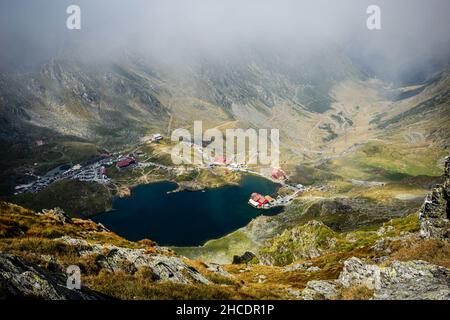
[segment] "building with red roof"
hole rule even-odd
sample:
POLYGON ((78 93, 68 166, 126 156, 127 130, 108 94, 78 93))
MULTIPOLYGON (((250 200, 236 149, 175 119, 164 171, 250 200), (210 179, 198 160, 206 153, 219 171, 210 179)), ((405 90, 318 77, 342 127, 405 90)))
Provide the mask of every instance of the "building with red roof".
POLYGON ((253 193, 251 196, 251 200, 258 204, 258 206, 261 206, 269 202, 265 197, 258 193, 253 193))
POLYGON ((221 166, 227 165, 228 162, 225 157, 216 157, 214 161, 214 164, 217 165, 223 165, 221 166))
POLYGON ((271 173, 272 178, 277 180, 284 179, 286 176, 284 171, 280 168, 274 168, 272 171, 272 175, 271 173))
POLYGON ((132 164, 136 163, 135 159, 131 157, 128 157, 123 159, 118 162, 117 161, 116 167, 120 169, 123 168, 125 168, 131 165, 132 164))

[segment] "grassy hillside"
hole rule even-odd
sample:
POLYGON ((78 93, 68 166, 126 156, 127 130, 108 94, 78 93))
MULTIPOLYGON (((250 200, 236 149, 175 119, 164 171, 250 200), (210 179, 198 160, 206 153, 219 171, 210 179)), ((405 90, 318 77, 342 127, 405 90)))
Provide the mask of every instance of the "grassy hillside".
MULTIPOLYGON (((262 249, 258 259, 247 265, 232 265, 212 266, 202 261, 179 258, 171 251, 157 246, 151 241, 130 242, 106 230, 91 221, 76 219, 69 221, 56 211, 39 214, 15 205, 2 202, 0 206, 0 252, 19 256, 46 269, 50 272, 58 272, 72 263, 81 267, 83 285, 109 296, 122 299, 298 299, 300 290, 304 289, 310 280, 329 280, 336 279, 342 269, 344 260, 354 256, 374 261, 382 261, 385 266, 396 260, 405 261, 419 259, 449 268, 450 249, 448 243, 435 240, 423 241, 415 237, 419 227, 417 214, 387 222, 378 228, 369 228, 346 233, 336 233, 319 222, 312 222, 302 226, 297 226, 270 240, 262 249), (182 261, 205 277, 209 283, 177 283, 169 280, 161 281, 156 278, 151 268, 143 267, 136 269, 126 264, 121 265, 119 270, 111 271, 102 264, 104 258, 114 254, 115 250, 137 250, 143 259, 151 259, 159 257, 173 257, 182 261), (88 255, 79 255, 94 245, 100 246, 100 250, 88 255)), ((370 292, 355 290, 343 292, 341 299, 367 299, 371 297, 370 292)))

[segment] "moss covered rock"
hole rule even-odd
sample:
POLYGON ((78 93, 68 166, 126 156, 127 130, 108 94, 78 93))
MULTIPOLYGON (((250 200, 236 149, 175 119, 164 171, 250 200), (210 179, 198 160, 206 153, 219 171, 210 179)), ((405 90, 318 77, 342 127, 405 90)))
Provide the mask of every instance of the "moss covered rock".
POLYGON ((260 250, 260 261, 265 264, 280 266, 285 266, 301 259, 309 259, 317 257, 333 249, 336 245, 337 238, 339 235, 321 222, 317 221, 311 221, 306 224, 287 230, 280 235, 268 241, 266 245, 260 250))

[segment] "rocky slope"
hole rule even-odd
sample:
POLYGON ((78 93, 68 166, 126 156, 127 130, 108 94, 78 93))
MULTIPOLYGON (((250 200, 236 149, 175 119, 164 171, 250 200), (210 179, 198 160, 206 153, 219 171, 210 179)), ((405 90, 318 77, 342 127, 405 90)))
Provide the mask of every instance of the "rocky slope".
MULTIPOLYGON (((302 293, 302 297, 309 300, 316 299, 336 299, 344 289, 357 288, 369 291, 373 299, 388 300, 450 300, 450 269, 419 260, 407 261, 393 261, 387 265, 368 264, 357 258, 352 258, 344 262, 344 267, 337 280, 325 281, 310 281, 302 293)), ((442 241, 448 245, 449 236, 449 216, 448 188, 450 181, 450 157, 446 157, 444 165, 444 183, 435 187, 427 197, 419 213, 420 223, 420 235, 422 239, 435 239, 442 241)), ((382 250, 386 239, 376 241, 376 250, 382 250)))
MULTIPOLYGON (((262 283, 273 290, 285 290, 288 298, 316 299, 449 299, 449 268, 450 246, 447 235, 448 222, 444 188, 448 185, 449 158, 445 159, 443 183, 435 188, 427 197, 419 213, 419 205, 412 205, 410 214, 405 217, 394 219, 377 226, 369 224, 364 227, 355 227, 345 231, 330 228, 335 220, 329 218, 341 213, 349 218, 359 219, 355 212, 344 206, 331 206, 330 201, 325 205, 315 206, 324 210, 312 210, 313 214, 308 214, 303 205, 301 218, 295 216, 294 212, 285 212, 276 217, 262 217, 255 220, 248 226, 222 239, 209 242, 201 249, 185 251, 189 255, 196 256, 200 259, 223 259, 223 256, 213 253, 220 248, 227 248, 228 252, 240 252, 251 251, 233 259, 237 263, 246 263, 246 267, 240 266, 227 267, 228 271, 244 281, 262 283), (426 236, 430 229, 432 235, 426 236), (294 223, 295 227, 286 227, 294 223)), ((373 186, 370 191, 378 193, 390 190, 390 186, 373 186)), ((367 206, 365 210, 368 215, 373 214, 369 208, 375 208, 367 206)), ((345 226, 346 220, 342 220, 340 226, 345 226)), ((382 217, 383 209, 379 209, 382 217)))
POLYGON ((35 264, 28 262, 23 259, 16 256, 8 255, 0 252, 0 299, 10 299, 17 298, 36 299, 59 300, 103 300, 109 298, 104 295, 85 288, 78 290, 72 290, 67 287, 67 274, 51 272, 35 264))
POLYGON ((103 227, 92 222, 69 218, 61 209, 47 210, 41 213, 36 213, 2 202, 0 219, 1 243, 1 251, 8 251, 10 254, 0 253, 0 295, 4 298, 76 299, 103 299, 112 297, 89 290, 84 285, 82 290, 71 290, 66 287, 67 275, 65 271, 70 264, 80 266, 83 277, 87 274, 97 274, 101 271, 106 274, 128 274, 145 273, 146 280, 156 283, 168 281, 179 284, 210 284, 210 281, 193 267, 167 249, 158 247, 150 241, 142 241, 141 244, 132 243, 118 237, 103 227))
MULTIPOLYGON (((447 207, 441 202, 435 202, 435 206, 429 206, 429 196, 420 213, 414 213, 406 217, 391 220, 378 227, 371 227, 345 232, 333 231, 322 222, 313 220, 290 229, 278 236, 270 238, 257 255, 248 251, 242 256, 236 256, 233 264, 220 265, 185 258, 148 240, 143 240, 137 243, 122 239, 102 226, 91 221, 71 218, 59 209, 48 210, 38 213, 7 203, 0 203, 0 297, 5 298, 71 299, 265 299, 380 299, 385 300, 408 299, 450 300, 450 245, 446 232, 440 232, 442 226, 446 227, 449 219, 441 214, 447 207), (65 285, 66 276, 65 271, 68 265, 78 265, 81 271, 82 290, 70 290, 65 285), (433 226, 430 237, 423 237, 429 230, 433 226)), ((450 158, 446 159, 445 187, 448 185, 448 173, 450 158)))
POLYGON ((208 280, 194 268, 190 267, 178 257, 162 253, 149 255, 145 249, 136 249, 120 247, 106 244, 89 244, 86 240, 64 237, 57 240, 70 246, 76 248, 78 257, 83 258, 95 257, 96 264, 100 268, 113 273, 116 272, 136 273, 141 268, 147 268, 151 275, 152 280, 159 281, 170 281, 183 284, 194 283, 198 283, 209 284, 208 280))
POLYGON ((340 291, 346 288, 358 287, 362 287, 371 292, 375 300, 450 300, 450 271, 449 269, 421 261, 413 261, 403 262, 395 261, 388 267, 380 267, 376 265, 367 264, 357 258, 353 258, 344 262, 344 268, 337 280, 323 281, 309 281, 301 296, 306 300, 325 299, 336 299, 340 291))

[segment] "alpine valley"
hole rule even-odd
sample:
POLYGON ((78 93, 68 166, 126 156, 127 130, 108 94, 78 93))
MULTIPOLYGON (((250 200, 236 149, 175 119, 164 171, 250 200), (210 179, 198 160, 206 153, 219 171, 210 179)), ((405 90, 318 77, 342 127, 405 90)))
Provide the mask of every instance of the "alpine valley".
MULTIPOLYGON (((182 57, 156 54, 123 45, 118 53, 101 59, 86 58, 84 46, 70 46, 39 59, 1 67, 0 80, 0 298, 79 299, 283 299, 292 300, 413 299, 450 300, 450 71, 448 55, 417 74, 394 80, 380 75, 340 43, 311 45, 307 50, 300 46, 262 47, 248 43, 203 54, 203 50, 185 50, 182 57), (180 127, 192 131, 194 122, 201 120, 205 129, 278 129, 280 134, 280 167, 239 164, 220 159, 204 165, 190 164, 174 165, 170 153, 178 141, 171 141, 172 131, 180 127), (66 268, 74 264, 81 269, 82 289, 73 290, 66 288, 66 268), (254 193, 262 193, 264 203, 276 203, 277 210, 256 209, 247 203, 254 193)), ((203 141, 197 152, 211 141, 203 141)))

